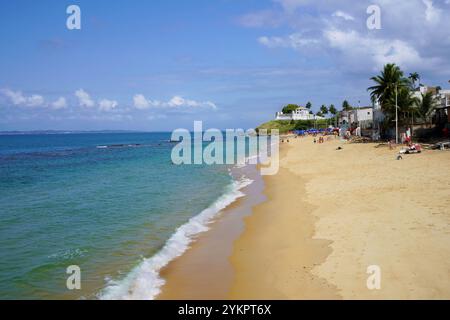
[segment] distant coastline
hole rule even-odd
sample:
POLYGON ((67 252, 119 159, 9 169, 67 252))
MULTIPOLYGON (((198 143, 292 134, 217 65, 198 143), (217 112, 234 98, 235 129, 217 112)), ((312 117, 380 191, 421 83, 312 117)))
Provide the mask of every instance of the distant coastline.
POLYGON ((87 130, 86 131, 82 130, 39 130, 21 131, 0 131, 0 135, 44 135, 49 134, 47 135, 56 134, 100 134, 123 133, 166 133, 161 131, 149 131, 127 130, 95 130, 91 131, 87 130))

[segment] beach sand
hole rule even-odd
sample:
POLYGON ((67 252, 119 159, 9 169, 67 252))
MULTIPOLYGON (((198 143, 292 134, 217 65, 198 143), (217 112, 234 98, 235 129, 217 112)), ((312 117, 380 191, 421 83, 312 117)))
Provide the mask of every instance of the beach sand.
MULTIPOLYGON (((267 201, 239 210, 242 223, 227 217, 227 212, 182 256, 170 264, 161 275, 168 281, 159 299, 450 299, 450 151, 425 151, 421 154, 404 155, 402 160, 396 160, 398 151, 374 144, 351 144, 334 139, 323 144, 314 144, 312 138, 300 138, 281 145, 279 174, 265 177, 263 193, 267 201), (381 290, 367 289, 367 268, 373 265, 379 266, 381 273, 381 290), (344 149, 336 150, 340 146, 344 149)), ((241 206, 242 198, 229 209, 231 213, 241 206)))
POLYGON ((245 220, 246 228, 242 235, 235 243, 231 260, 234 267, 235 276, 230 295, 233 299, 450 299, 450 151, 426 151, 421 154, 404 155, 402 160, 396 160, 397 151, 375 144, 349 144, 334 139, 323 144, 314 144, 311 138, 292 139, 288 147, 285 143, 278 176, 265 177, 267 201, 254 208, 254 213, 245 220), (367 289, 367 268, 372 265, 379 266, 381 271, 381 290, 371 290, 367 289), (342 145, 342 150, 335 149, 342 145))

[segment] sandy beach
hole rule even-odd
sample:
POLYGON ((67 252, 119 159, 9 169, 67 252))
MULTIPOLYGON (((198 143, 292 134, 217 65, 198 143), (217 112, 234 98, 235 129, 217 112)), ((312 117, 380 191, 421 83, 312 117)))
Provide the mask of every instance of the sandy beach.
POLYGON ((265 194, 268 200, 254 208, 252 215, 245 220, 246 228, 242 235, 235 243, 231 260, 234 266, 235 276, 230 295, 234 299, 450 299, 450 169, 450 151, 426 151, 421 154, 403 156, 403 160, 396 160, 397 151, 375 144, 350 144, 334 139, 323 144, 314 144, 311 138, 291 140, 291 144, 282 146, 281 169, 278 175, 264 178, 266 185, 265 194), (380 266, 381 272, 381 290, 371 290, 367 289, 367 268, 372 265, 380 266), (340 146, 344 149, 336 150, 340 146))
POLYGON ((245 229, 238 232, 232 227, 218 221, 211 231, 199 239, 187 253, 170 264, 162 273, 167 282, 160 299, 206 299, 210 298, 247 299, 450 299, 450 172, 447 167, 450 163, 450 151, 425 151, 421 154, 403 156, 403 160, 395 160, 399 149, 391 150, 385 145, 371 144, 351 144, 334 139, 323 144, 314 144, 312 138, 300 138, 281 145, 280 160, 280 171, 277 175, 264 177, 264 195, 267 200, 251 208, 251 214, 243 215, 245 229), (367 268, 374 265, 379 266, 381 273, 381 289, 369 290, 367 286, 367 268), (221 277, 221 266, 231 263, 231 268, 221 277), (233 231, 235 239, 224 237, 227 229, 233 231), (228 254, 227 260, 217 258, 218 254, 228 254), (231 250, 221 250, 231 242, 231 250))

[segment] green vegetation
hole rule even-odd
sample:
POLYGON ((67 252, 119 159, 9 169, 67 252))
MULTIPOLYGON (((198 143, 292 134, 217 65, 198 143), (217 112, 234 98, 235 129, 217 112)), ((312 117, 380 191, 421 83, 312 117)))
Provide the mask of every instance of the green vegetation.
POLYGON ((431 123, 431 116, 436 107, 437 103, 436 98, 434 97, 432 92, 428 92, 425 94, 421 94, 422 98, 420 102, 419 100, 418 107, 418 113, 421 118, 427 123, 431 123))
POLYGON ((351 106, 347 100, 344 100, 343 104, 342 105, 342 110, 345 111, 349 111, 353 109, 353 107, 351 106))
POLYGON ((412 86, 412 89, 415 89, 415 83, 418 81, 420 81, 420 75, 416 72, 412 73, 410 73, 408 78, 409 78, 410 81, 412 86))
POLYGON ((331 104, 329 108, 329 112, 334 116, 336 115, 338 111, 337 110, 333 104, 331 104))
POLYGON ((292 114, 292 112, 299 108, 299 105, 295 104, 289 104, 285 106, 282 110, 283 113, 286 114, 292 114))
POLYGON ((429 119, 435 107, 435 103, 433 100, 432 94, 424 95, 420 98, 414 96, 413 91, 416 83, 421 77, 416 73, 411 73, 407 79, 402 71, 396 64, 386 64, 380 74, 370 79, 375 82, 374 86, 367 88, 371 93, 371 97, 372 101, 379 101, 382 110, 386 116, 384 125, 386 128, 395 126, 396 103, 397 105, 399 125, 407 125, 413 123, 415 118, 419 117, 425 120, 429 119))
POLYGON ((297 130, 304 130, 314 128, 328 128, 328 121, 325 119, 321 120, 295 120, 290 121, 280 120, 275 120, 267 122, 259 126, 256 130, 258 131, 262 129, 267 129, 269 134, 272 129, 279 129, 280 134, 284 134, 290 131, 297 130))

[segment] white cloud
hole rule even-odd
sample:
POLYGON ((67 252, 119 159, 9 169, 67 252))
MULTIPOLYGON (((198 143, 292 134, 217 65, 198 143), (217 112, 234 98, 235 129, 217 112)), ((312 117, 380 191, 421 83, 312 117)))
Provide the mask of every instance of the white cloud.
POLYGON ((60 97, 50 105, 57 110, 66 108, 67 107, 67 103, 65 98, 64 97, 60 97))
POLYGON ((26 101, 26 100, 22 93, 19 91, 16 92, 9 89, 2 89, 1 91, 3 95, 10 99, 11 102, 15 105, 20 105, 25 103, 26 101))
POLYGON ((44 100, 43 96, 34 94, 34 95, 31 96, 27 98, 26 105, 32 107, 36 107, 41 106, 44 104, 44 100))
MULTIPOLYGON (((343 23, 359 20, 363 23, 369 16, 366 12, 367 4, 345 0, 334 2, 322 0, 307 1, 297 0, 272 0, 281 7, 273 6, 269 9, 279 14, 279 19, 292 30, 286 34, 268 36, 263 34, 256 39, 260 44, 269 48, 275 48, 279 47, 297 50, 302 54, 303 61, 314 52, 315 61, 326 63, 333 62, 344 69, 362 72, 379 68, 382 63, 393 62, 399 64, 403 69, 411 68, 418 72, 434 74, 435 73, 443 74, 450 69, 450 63, 447 57, 450 49, 450 37, 447 32, 450 28, 450 19, 444 19, 444 16, 450 15, 450 7, 442 2, 430 0, 412 0, 404 1, 382 0, 372 1, 381 7, 382 30, 368 30, 365 23, 347 25, 343 23)), ((270 27, 269 23, 261 26, 270 27)), ((445 1, 449 4, 450 0, 445 1)))
POLYGON ((432 24, 436 24, 439 22, 441 13, 441 10, 435 7, 434 8, 433 1, 431 0, 422 0, 426 7, 425 14, 425 16, 427 23, 432 24))
POLYGON ((174 96, 170 101, 165 104, 166 105, 170 107, 189 107, 198 108, 205 107, 213 109, 217 109, 217 107, 213 102, 209 101, 200 102, 198 101, 187 99, 182 98, 184 97, 178 96, 174 96))
POLYGON ((269 37, 265 36, 258 38, 258 42, 263 45, 270 48, 283 47, 289 47, 295 49, 299 49, 306 46, 316 45, 320 43, 320 39, 309 38, 303 37, 303 35, 299 33, 295 33, 285 37, 269 37))
POLYGON ((134 106, 136 109, 143 110, 148 109, 152 107, 156 107, 162 104, 158 101, 147 100, 145 96, 141 94, 138 94, 133 97, 134 106))
POLYGON ((353 62, 360 61, 364 59, 371 58, 375 63, 376 68, 380 68, 387 63, 395 63, 404 67, 413 67, 422 62, 422 58, 416 49, 404 41, 398 40, 388 40, 370 37, 360 34, 354 30, 347 32, 333 28, 324 32, 325 37, 328 41, 330 46, 341 51, 348 60, 353 62))
POLYGON ((82 89, 80 89, 75 92, 75 96, 78 98, 79 104, 82 107, 87 107, 89 108, 94 107, 95 104, 88 93, 82 89))
POLYGON ((340 10, 336 11, 332 14, 333 17, 337 17, 342 18, 347 21, 351 21, 355 20, 355 18, 349 14, 344 12, 340 10))
POLYGON ((185 107, 190 108, 206 108, 217 109, 217 105, 210 101, 197 101, 184 98, 180 96, 176 96, 172 97, 169 101, 165 102, 161 102, 157 100, 149 100, 143 94, 138 94, 133 97, 134 106, 136 109, 143 110, 148 109, 152 107, 169 108, 181 108, 185 107))
POLYGON ((138 94, 133 97, 133 100, 135 108, 142 110, 147 109, 151 106, 143 94, 138 94))
POLYGON ((24 95, 23 95, 21 91, 13 91, 9 89, 2 89, 1 92, 4 96, 8 98, 14 105, 19 106, 23 106, 36 107, 43 106, 45 102, 44 98, 40 95, 34 94, 28 97, 24 95))
POLYGON ((103 99, 99 101, 99 109, 102 111, 109 111, 113 110, 118 106, 118 102, 114 100, 103 99))

